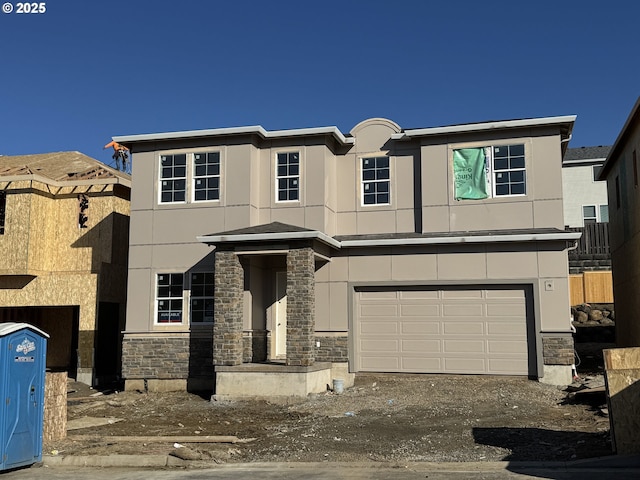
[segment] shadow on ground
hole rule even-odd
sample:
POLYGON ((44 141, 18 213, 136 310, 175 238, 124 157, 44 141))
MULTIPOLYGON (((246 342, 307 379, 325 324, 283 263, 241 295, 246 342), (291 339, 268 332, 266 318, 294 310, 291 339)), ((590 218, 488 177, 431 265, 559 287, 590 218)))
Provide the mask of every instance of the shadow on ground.
POLYGON ((556 460, 589 458, 600 455, 605 451, 610 450, 609 432, 588 433, 584 432, 560 431, 537 428, 512 428, 508 427, 488 428, 473 428, 472 434, 476 443, 507 449, 512 452, 502 460, 507 461, 538 461, 542 459, 552 461, 556 460))

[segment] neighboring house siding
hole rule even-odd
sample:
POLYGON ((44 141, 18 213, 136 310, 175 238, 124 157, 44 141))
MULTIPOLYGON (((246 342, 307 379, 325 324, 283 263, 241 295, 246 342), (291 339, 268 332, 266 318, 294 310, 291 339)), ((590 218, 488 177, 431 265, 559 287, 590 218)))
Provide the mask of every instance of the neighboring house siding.
POLYGON ((128 256, 129 202, 129 178, 78 152, 55 153, 14 157, 0 157, 0 190, 4 190, 6 200, 5 231, 0 237, 0 255, 4 259, 0 268, 0 321, 22 321, 33 324, 52 334, 48 346, 48 367, 67 370, 69 376, 89 384, 97 382, 115 380, 120 374, 120 332, 124 323, 128 256), (82 229, 79 216, 81 212, 84 216, 82 229), (104 343, 98 337, 99 331, 104 337, 104 343), (86 201, 81 211, 80 200, 86 201), (99 361, 102 371, 96 370, 99 361))
POLYGON ((609 218, 614 294, 616 310, 616 339, 619 347, 640 346, 640 323, 637 319, 637 314, 640 309, 640 297, 637 292, 640 281, 640 201, 640 189, 638 183, 637 156, 640 151, 640 99, 633 108, 612 149, 603 168, 601 178, 606 179, 608 186, 609 218))

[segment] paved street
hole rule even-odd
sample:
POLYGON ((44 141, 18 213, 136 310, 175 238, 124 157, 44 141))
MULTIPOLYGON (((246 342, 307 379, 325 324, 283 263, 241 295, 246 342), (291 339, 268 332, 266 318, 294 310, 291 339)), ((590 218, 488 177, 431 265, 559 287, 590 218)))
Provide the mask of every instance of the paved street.
POLYGON ((245 478, 289 480, 300 479, 325 480, 359 480, 378 479, 382 480, 413 479, 446 480, 460 478, 476 480, 487 479, 515 479, 600 480, 604 478, 614 478, 618 480, 635 479, 640 478, 640 468, 609 467, 601 468, 557 468, 553 469, 506 467, 499 464, 474 465, 456 464, 412 464, 405 467, 395 467, 355 464, 278 464, 230 464, 208 469, 189 470, 177 469, 111 468, 89 467, 47 467, 33 468, 4 473, 0 475, 1 480, 27 480, 36 479, 59 480, 84 480, 90 476, 92 480, 139 480, 143 478, 152 478, 156 480, 216 480, 245 478))

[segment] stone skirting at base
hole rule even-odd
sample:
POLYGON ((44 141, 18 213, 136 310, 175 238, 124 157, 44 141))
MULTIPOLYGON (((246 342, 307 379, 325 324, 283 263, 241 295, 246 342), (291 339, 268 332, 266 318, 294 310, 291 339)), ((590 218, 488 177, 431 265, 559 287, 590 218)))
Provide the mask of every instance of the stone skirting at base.
POLYGON ((325 362, 348 362, 348 337, 346 336, 315 336, 316 345, 316 349, 315 353, 316 361, 325 362))
POLYGON ((543 334, 542 340, 543 350, 543 361, 544 365, 571 365, 575 363, 574 350, 574 342, 571 333, 566 334, 548 335, 543 334))
POLYGON ((132 389, 149 390, 149 383, 153 380, 178 380, 185 383, 185 388, 187 379, 213 379, 212 340, 211 336, 165 336, 157 333, 152 336, 134 335, 124 337, 123 342, 122 369, 126 385, 135 385, 132 389))

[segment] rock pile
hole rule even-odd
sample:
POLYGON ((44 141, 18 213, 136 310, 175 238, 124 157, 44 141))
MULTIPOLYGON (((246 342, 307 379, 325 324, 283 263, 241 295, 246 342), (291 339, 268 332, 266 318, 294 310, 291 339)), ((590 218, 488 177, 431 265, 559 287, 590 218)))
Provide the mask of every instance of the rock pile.
POLYGON ((573 324, 575 327, 590 326, 611 326, 615 325, 615 312, 612 304, 588 304, 584 303, 579 305, 571 307, 571 312, 573 319, 573 324))

